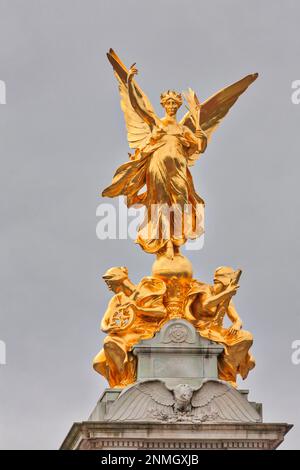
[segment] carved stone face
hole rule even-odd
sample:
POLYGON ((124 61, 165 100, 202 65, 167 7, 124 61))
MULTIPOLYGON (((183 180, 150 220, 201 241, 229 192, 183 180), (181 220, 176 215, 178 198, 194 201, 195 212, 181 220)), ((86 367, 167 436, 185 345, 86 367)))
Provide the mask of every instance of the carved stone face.
POLYGON ((183 403, 188 403, 191 401, 193 394, 193 390, 191 386, 187 384, 180 384, 176 386, 173 391, 174 395, 176 401, 185 402, 183 403))

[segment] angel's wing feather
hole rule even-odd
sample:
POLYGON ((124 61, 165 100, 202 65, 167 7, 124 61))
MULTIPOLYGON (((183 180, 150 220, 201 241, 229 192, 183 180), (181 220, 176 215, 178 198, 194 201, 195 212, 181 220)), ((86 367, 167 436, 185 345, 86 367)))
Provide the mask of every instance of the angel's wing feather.
POLYGON ((145 143, 149 135, 150 131, 149 127, 136 112, 133 108, 130 102, 127 86, 122 82, 117 73, 114 73, 117 79, 119 84, 119 89, 121 100, 121 108, 124 113, 125 120, 127 131, 127 137, 130 148, 141 148, 145 143))
MULTIPOLYGON (((113 67, 114 71, 115 71, 122 81, 124 85, 127 85, 128 70, 124 64, 112 48, 111 48, 107 54, 108 59, 113 67)), ((134 80, 135 86, 138 91, 140 95, 143 99, 146 105, 147 110, 151 113, 155 114, 155 112, 152 106, 150 101, 147 96, 141 89, 137 84, 134 80)))
POLYGON ((126 67, 119 57, 117 55, 111 47, 108 53, 107 52, 107 57, 113 68, 116 73, 125 85, 127 83, 127 79, 128 71, 126 67))
MULTIPOLYGON (((229 86, 217 92, 200 105, 200 125, 207 135, 208 140, 210 139, 213 132, 215 131, 222 120, 239 97, 256 79, 259 75, 257 73, 249 75, 229 86)), ((191 110, 191 108, 185 115, 181 121, 182 124, 188 126, 194 133, 195 129, 195 124, 191 110)), ((191 88, 187 94, 185 95, 190 107, 199 105, 198 98, 191 88)))
MULTIPOLYGON (((114 51, 111 48, 107 54, 108 59, 113 67, 115 75, 118 81, 119 89, 121 100, 121 108, 124 113, 125 120, 127 131, 127 137, 130 148, 137 149, 142 148, 145 144, 151 132, 149 125, 142 119, 134 109, 131 104, 128 91, 127 82, 128 70, 114 51)), ((143 101, 145 108, 154 121, 156 116, 153 108, 149 100, 135 82, 134 82, 136 90, 138 91, 139 95, 143 101)))

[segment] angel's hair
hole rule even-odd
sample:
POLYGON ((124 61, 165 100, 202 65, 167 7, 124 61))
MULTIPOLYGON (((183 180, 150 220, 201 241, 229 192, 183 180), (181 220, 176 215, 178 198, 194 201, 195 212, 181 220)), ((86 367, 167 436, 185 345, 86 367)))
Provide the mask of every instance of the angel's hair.
POLYGON ((169 99, 173 99, 178 105, 179 108, 182 105, 183 101, 181 93, 179 93, 174 90, 168 90, 163 93, 161 93, 160 98, 160 102, 163 107, 169 99))

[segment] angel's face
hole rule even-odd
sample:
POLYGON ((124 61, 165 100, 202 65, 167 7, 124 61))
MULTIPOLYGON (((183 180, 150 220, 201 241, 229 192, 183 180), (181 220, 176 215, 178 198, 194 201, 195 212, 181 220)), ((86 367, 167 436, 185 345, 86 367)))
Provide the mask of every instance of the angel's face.
POLYGON ((165 102, 164 107, 168 116, 173 117, 175 116, 179 107, 177 102, 171 98, 165 102))

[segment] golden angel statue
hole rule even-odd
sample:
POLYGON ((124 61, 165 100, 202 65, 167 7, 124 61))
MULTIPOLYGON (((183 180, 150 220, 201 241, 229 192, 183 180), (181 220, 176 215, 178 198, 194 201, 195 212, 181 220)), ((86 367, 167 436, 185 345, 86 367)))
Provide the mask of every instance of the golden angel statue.
POLYGON ((107 55, 118 81, 121 98, 121 106, 125 117, 129 147, 136 151, 130 156, 130 160, 119 167, 114 175, 112 184, 103 191, 102 196, 115 197, 121 195, 127 196, 127 206, 139 205, 146 206, 145 217, 139 229, 136 242, 148 253, 163 254, 172 259, 179 251, 179 247, 189 239, 195 239, 203 233, 203 216, 204 200, 196 193, 190 168, 204 151, 212 134, 238 98, 257 77, 257 74, 250 74, 237 82, 219 91, 201 104, 194 91, 190 89, 184 95, 189 109, 179 123, 176 118, 176 114, 183 102, 182 94, 169 90, 161 94, 161 103, 165 110, 165 116, 161 118, 157 116, 148 98, 135 81, 134 77, 138 72, 134 64, 128 70, 112 48, 107 55))

